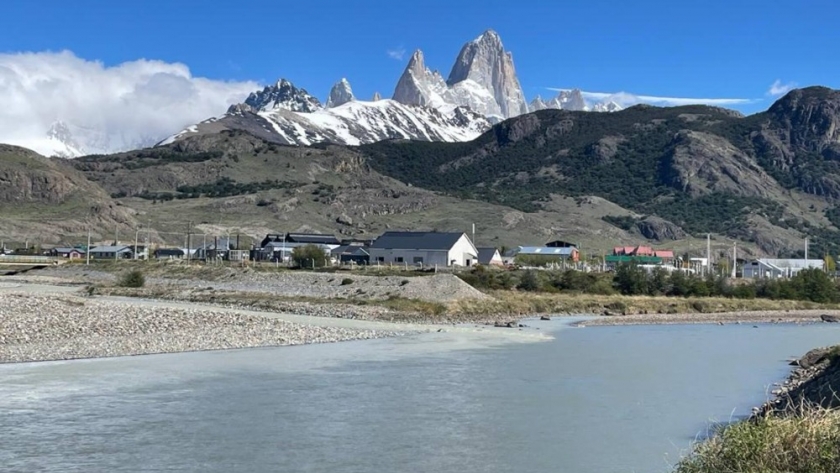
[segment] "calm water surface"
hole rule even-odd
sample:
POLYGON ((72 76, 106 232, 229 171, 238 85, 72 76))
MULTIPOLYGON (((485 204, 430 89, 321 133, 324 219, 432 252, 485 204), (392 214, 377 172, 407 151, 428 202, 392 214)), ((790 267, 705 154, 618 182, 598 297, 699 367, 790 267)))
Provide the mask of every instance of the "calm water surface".
POLYGON ((784 360, 818 346, 840 342, 840 327, 779 325, 679 326, 564 328, 561 321, 540 323, 557 338, 548 342, 503 344, 462 335, 434 334, 412 338, 297 347, 0 366, 0 471, 98 472, 177 471, 202 472, 559 472, 667 472, 694 439, 705 434, 710 424, 740 418, 766 398, 772 384, 788 373, 784 360))

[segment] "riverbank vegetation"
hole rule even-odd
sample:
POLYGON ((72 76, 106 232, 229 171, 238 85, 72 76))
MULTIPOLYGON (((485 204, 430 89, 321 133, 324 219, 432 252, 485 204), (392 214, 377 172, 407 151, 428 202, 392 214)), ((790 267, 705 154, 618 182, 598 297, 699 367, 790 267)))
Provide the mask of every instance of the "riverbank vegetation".
POLYGON ((696 445, 692 454, 677 465, 676 473, 758 472, 765 473, 840 473, 840 411, 807 404, 791 415, 770 415, 741 422, 724 427, 711 438, 696 445))
POLYGON ((802 270, 792 278, 782 279, 731 280, 719 275, 700 276, 677 271, 669 272, 663 269, 649 271, 637 265, 620 265, 614 273, 587 273, 573 270, 557 271, 526 270, 522 271, 498 271, 478 267, 469 272, 458 274, 464 281, 481 290, 495 291, 514 289, 523 292, 556 294, 595 295, 611 296, 615 295, 678 298, 714 298, 752 300, 756 299, 808 301, 823 304, 840 303, 840 291, 837 284, 823 271, 816 269, 802 270))

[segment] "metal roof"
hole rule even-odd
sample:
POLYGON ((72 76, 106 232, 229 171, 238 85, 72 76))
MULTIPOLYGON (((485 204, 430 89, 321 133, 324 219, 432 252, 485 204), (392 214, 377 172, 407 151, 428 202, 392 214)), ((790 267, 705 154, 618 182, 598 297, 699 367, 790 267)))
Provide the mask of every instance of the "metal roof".
POLYGON ((110 253, 117 252, 130 251, 130 247, 126 246, 99 246, 91 248, 90 253, 101 253, 105 252, 110 253))
POLYGON ((286 235, 285 241, 290 242, 299 243, 327 244, 332 245, 339 245, 340 241, 333 235, 329 234, 317 234, 295 233, 290 233, 286 235))
POLYGON ((561 256, 568 256, 578 249, 572 247, 520 247, 514 249, 514 254, 527 255, 538 255, 561 256))
POLYGON ((443 232, 411 232, 391 231, 385 233, 375 240, 371 248, 378 249, 430 250, 450 250, 465 233, 443 232))
POLYGON ((752 263, 755 264, 761 264, 778 269, 800 269, 811 268, 824 269, 824 260, 820 259, 810 259, 806 260, 802 259, 760 259, 752 263))

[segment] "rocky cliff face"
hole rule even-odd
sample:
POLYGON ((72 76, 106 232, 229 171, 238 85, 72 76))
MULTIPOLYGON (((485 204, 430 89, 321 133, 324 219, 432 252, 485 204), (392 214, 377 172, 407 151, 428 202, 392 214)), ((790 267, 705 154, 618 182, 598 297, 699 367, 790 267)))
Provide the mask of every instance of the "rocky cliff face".
POLYGON ((62 234, 71 235, 80 235, 87 230, 87 225, 91 225, 94 231, 105 228, 112 232, 115 227, 122 228, 137 227, 132 212, 116 204, 102 188, 71 167, 65 159, 47 159, 29 150, 15 146, 0 144, 0 208, 5 209, 0 214, 0 231, 6 239, 22 235, 28 239, 39 234, 39 241, 57 243, 62 234))
MULTIPOLYGON (((472 91, 476 85, 490 92, 495 104, 482 102, 474 103, 461 103, 468 106, 474 105, 474 110, 483 113, 479 108, 497 106, 501 115, 505 118, 516 116, 528 112, 528 106, 515 71, 512 54, 505 50, 498 34, 492 30, 488 30, 474 40, 463 46, 448 77, 447 84, 456 89, 463 89, 472 91)), ((473 95, 467 95, 468 99, 472 101, 473 95)))
POLYGON ((436 71, 429 70, 425 65, 424 54, 419 50, 415 50, 404 72, 398 82, 393 95, 393 100, 405 104, 441 108, 454 105, 454 100, 452 94, 442 76, 436 71))
POLYGON ((333 108, 355 100, 351 87, 346 78, 343 78, 332 86, 327 103, 325 108, 333 108))

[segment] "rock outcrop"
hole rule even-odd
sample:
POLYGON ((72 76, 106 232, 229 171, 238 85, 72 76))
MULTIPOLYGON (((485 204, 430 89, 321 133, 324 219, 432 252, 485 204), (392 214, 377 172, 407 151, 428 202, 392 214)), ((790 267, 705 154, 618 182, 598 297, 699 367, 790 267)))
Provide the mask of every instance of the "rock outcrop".
POLYGON ((346 78, 343 78, 333 86, 330 91, 329 97, 325 108, 333 108, 355 100, 351 87, 346 78))
POLYGON ((454 99, 445 81, 438 71, 431 71, 426 67, 422 51, 418 49, 413 54, 405 70, 397 83, 393 96, 393 100, 405 104, 440 108, 454 105, 454 99))
POLYGON ((314 112, 322 108, 320 101, 316 98, 308 93, 305 89, 295 87, 291 82, 285 79, 281 79, 271 86, 267 86, 261 91, 254 92, 250 94, 244 103, 255 110, 264 111, 275 109, 283 109, 295 112, 302 112, 309 113, 314 112))
POLYGON ((681 240, 688 236, 682 228, 671 222, 656 216, 648 216, 641 220, 636 222, 635 226, 644 237, 651 240, 663 241, 668 240, 681 240))

